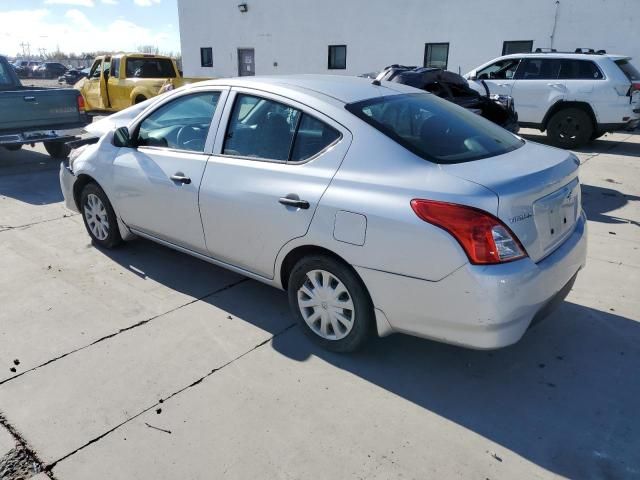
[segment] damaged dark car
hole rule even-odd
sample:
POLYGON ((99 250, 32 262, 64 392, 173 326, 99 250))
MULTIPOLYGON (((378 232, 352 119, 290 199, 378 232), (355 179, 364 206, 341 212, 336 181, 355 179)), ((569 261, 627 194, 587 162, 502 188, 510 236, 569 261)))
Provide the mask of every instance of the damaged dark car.
POLYGON ((375 79, 381 81, 389 81, 407 85, 427 91, 469 110, 491 121, 516 134, 519 130, 518 119, 512 97, 505 95, 490 95, 487 86, 485 96, 470 87, 467 81, 461 76, 452 72, 437 68, 427 68, 411 66, 393 65, 385 68, 375 79))

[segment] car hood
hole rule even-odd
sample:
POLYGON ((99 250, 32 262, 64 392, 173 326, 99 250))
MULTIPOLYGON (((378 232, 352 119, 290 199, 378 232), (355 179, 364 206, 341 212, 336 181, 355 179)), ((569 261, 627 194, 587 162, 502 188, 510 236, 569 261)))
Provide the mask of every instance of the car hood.
POLYGON ((93 135, 100 137, 106 133, 123 126, 127 126, 144 110, 155 100, 153 98, 142 102, 94 122, 86 126, 85 130, 93 135))

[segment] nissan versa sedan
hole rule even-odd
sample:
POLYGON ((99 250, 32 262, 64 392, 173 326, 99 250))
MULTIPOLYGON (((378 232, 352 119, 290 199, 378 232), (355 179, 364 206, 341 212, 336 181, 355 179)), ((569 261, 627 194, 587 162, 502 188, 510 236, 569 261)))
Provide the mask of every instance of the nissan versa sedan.
POLYGON ((303 330, 324 348, 344 352, 359 348, 370 336, 401 332, 472 348, 489 349, 507 346, 519 340, 530 326, 566 296, 586 258, 586 219, 582 210, 577 158, 569 152, 528 142, 477 115, 433 95, 400 84, 333 76, 287 76, 228 79, 204 82, 181 88, 93 125, 93 130, 104 133, 96 143, 76 149, 59 173, 67 207, 81 213, 94 245, 110 249, 138 235, 287 291, 290 305, 303 330))

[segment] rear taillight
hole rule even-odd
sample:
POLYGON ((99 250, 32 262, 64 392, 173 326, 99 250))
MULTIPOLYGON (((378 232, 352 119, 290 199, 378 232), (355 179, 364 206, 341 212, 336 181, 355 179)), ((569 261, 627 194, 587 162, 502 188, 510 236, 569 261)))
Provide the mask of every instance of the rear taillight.
POLYGON ((634 92, 639 91, 640 91, 640 82, 634 82, 631 84, 630 93, 632 96, 634 92))
POLYGON ((83 114, 84 112, 85 114, 85 104, 84 99, 82 95, 78 95, 77 98, 77 104, 79 113, 83 114))
POLYGON ((419 218, 443 229, 452 235, 465 251, 471 263, 476 264, 494 264, 507 262, 522 258, 526 256, 524 249, 513 233, 497 218, 485 211, 471 207, 450 203, 429 200, 415 199, 411 201, 411 207, 419 218))

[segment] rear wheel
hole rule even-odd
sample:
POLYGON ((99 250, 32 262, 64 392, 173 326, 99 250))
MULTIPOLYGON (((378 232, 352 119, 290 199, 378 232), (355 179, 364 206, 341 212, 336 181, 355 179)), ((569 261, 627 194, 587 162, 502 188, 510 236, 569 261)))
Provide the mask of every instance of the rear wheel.
POLYGON ((71 151, 71 148, 63 142, 44 142, 45 149, 49 154, 52 158, 61 160, 67 158, 71 151))
POLYGON ((591 137, 591 140, 595 140, 602 137, 603 136, 608 132, 605 131, 594 131, 594 132, 591 137))
POLYGON ((553 145, 563 148, 575 148, 584 145, 590 141, 594 130, 591 118, 588 113, 579 108, 565 108, 554 114, 550 119, 547 125, 547 135, 553 145))
POLYGON ((134 104, 138 104, 143 102, 147 100, 147 98, 143 96, 140 95, 136 97, 134 101, 134 104))
POLYGON ((288 293, 290 306, 304 332, 316 343, 325 349, 337 352, 352 352, 361 347, 373 332, 375 321, 373 306, 365 285, 351 268, 330 256, 316 255, 300 259, 291 272, 288 285, 288 293))
POLYGON ((113 248, 123 242, 119 232, 116 215, 104 191, 95 183, 91 182, 84 187, 81 193, 80 205, 84 223, 87 230, 94 243, 105 248, 113 248))

